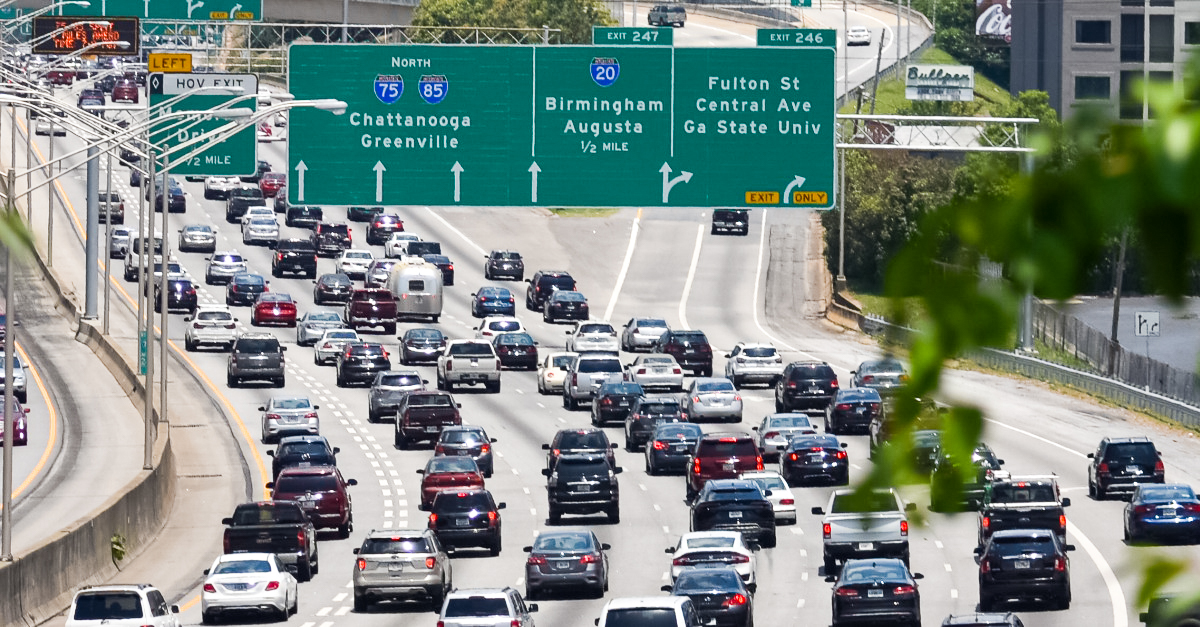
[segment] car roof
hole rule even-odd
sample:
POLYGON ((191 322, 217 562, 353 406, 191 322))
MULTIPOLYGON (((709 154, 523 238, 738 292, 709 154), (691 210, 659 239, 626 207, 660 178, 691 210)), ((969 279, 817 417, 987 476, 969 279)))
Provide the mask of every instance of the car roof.
POLYGON ((279 441, 280 445, 286 444, 303 443, 322 443, 329 444, 326 436, 306 434, 308 435, 283 436, 279 441))
POLYGON ((507 597, 510 593, 512 589, 508 587, 503 588, 483 588, 455 589, 450 591, 446 596, 451 597, 507 597))
POLYGON ((280 476, 286 475, 293 476, 319 476, 332 475, 336 474, 336 467, 331 465, 318 465, 320 466, 298 467, 292 467, 284 469, 280 472, 280 476))
POLYGON ((256 560, 260 561, 264 560, 269 561, 276 554, 272 553, 258 552, 248 553, 237 552, 239 553, 228 553, 220 555, 217 559, 219 562, 242 561, 256 560))
POLYGON ((636 597, 616 598, 609 601, 605 604, 603 611, 626 609, 649 608, 664 608, 679 609, 685 604, 690 603, 690 598, 683 596, 660 596, 656 597, 636 597))
POLYGON ((743 349, 756 348, 770 348, 774 349, 773 344, 764 342, 740 342, 736 345, 739 346, 743 349))
POLYGON ((742 439, 751 440, 752 438, 750 434, 743 432, 710 432, 704 434, 703 440, 719 440, 723 438, 727 438, 734 437, 740 440, 742 439))
POLYGON ((733 538, 739 541, 743 540, 742 532, 735 531, 707 530, 709 531, 698 531, 688 532, 681 535, 681 541, 696 538, 733 538))
POLYGON ((427 529, 411 528, 399 528, 395 529, 372 529, 366 533, 367 538, 388 538, 400 536, 422 536, 431 531, 427 529))
POLYGON ((992 625, 1000 626, 1012 624, 1013 613, 971 613, 969 614, 957 614, 947 617, 942 624, 944 626, 965 625, 969 626, 992 625))
POLYGON ((1052 531, 1047 529, 1010 529, 1006 530, 999 530, 992 533, 992 538, 1008 538, 1031 537, 1044 538, 1052 535, 1052 531))
POLYGON ((759 489, 758 484, 752 481, 740 479, 710 479, 705 484, 705 486, 715 490, 717 489, 734 490, 732 489, 742 490, 759 489))

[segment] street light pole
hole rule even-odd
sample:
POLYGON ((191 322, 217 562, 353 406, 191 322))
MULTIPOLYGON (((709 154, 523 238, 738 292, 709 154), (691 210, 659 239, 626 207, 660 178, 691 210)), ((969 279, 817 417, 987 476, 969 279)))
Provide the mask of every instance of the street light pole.
POLYGON ((167 421, 168 379, 168 284, 170 249, 169 224, 170 196, 170 164, 166 164, 163 170, 162 202, 154 204, 161 206, 163 217, 162 271, 159 283, 159 297, 160 319, 159 325, 160 363, 159 423, 167 421))
MULTIPOLYGON (((0 561, 12 562, 12 476, 13 472, 12 463, 14 438, 13 391, 13 372, 15 322, 15 301, 11 246, 4 246, 5 264, 5 293, 6 305, 5 310, 4 365, 5 383, 3 394, 3 422, 4 426, 3 445, 2 497, 3 508, 0 514, 0 561)), ((15 209, 15 195, 13 191, 15 183, 15 169, 10 167, 7 173, 7 193, 6 210, 10 216, 15 209)))
POLYGON ((153 320, 152 293, 150 286, 152 279, 154 244, 154 228, 155 214, 154 205, 156 157, 154 147, 147 142, 148 172, 144 185, 148 185, 148 193, 150 200, 150 208, 146 215, 148 239, 146 245, 142 247, 141 260, 143 265, 139 272, 145 285, 144 294, 139 295, 139 300, 145 300, 143 311, 145 315, 146 351, 145 357, 146 367, 144 382, 143 414, 145 425, 144 456, 144 470, 153 469, 153 447, 155 428, 153 417, 152 389, 154 364, 153 355, 153 341, 155 336, 153 320))
MULTIPOLYGON (((53 269, 53 217, 54 195, 54 184, 47 185, 48 196, 47 237, 47 266, 53 269)), ((49 147, 49 154, 47 168, 47 178, 53 177, 54 149, 54 139, 55 121, 53 117, 50 118, 49 147)), ((45 115, 53 116, 53 112, 50 112, 45 115)))
POLYGON ((99 216, 99 174, 98 170, 99 150, 97 146, 90 146, 87 152, 86 179, 85 267, 85 294, 83 319, 93 320, 97 318, 97 293, 95 280, 99 273, 98 260, 99 216))
MULTIPOLYGON (((108 335, 110 330, 111 264, 112 260, 111 252, 112 242, 112 170, 113 166, 112 151, 118 148, 114 146, 107 152, 106 177, 106 191, 105 220, 106 228, 104 258, 104 295, 102 331, 104 335, 108 335)), ((124 218, 124 210, 121 214, 124 218)))

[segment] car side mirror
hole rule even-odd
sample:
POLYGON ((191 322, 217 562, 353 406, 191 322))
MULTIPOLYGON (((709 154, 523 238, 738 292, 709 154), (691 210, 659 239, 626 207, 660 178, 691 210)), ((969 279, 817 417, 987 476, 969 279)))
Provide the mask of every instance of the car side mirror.
POLYGON ((732 358, 732 353, 726 353, 725 356, 725 358, 732 358))
POLYGON ((1093 453, 1089 453, 1085 456, 1090 459, 1094 459, 1095 458, 1095 454, 1093 453))
POLYGON ((192 321, 192 317, 190 316, 185 316, 184 320, 185 322, 189 322, 192 321))
POLYGON ((268 456, 273 457, 275 456, 275 451, 273 450, 268 450, 266 453, 268 456))
POLYGON ((828 583, 832 583, 836 582, 836 577, 832 575, 827 575, 824 579, 824 581, 828 583))
POLYGON ((764 490, 764 496, 768 497, 771 496, 772 496, 773 492, 772 490, 768 489, 766 490, 764 490))
POLYGON ((256 409, 259 411, 266 411, 266 407, 264 406, 260 406, 256 409))
POLYGON ((615 442, 611 442, 609 446, 610 449, 615 449, 617 448, 617 444, 615 442))
POLYGON ((1003 459, 998 459, 997 462, 999 465, 1003 465, 1007 462, 1003 459))
POLYGON ((523 552, 530 553, 532 550, 532 546, 524 546, 522 549, 523 552))
POLYGON ((524 282, 528 284, 532 284, 531 279, 525 279, 524 282))
POLYGON ((541 445, 541 449, 544 450, 550 450, 550 447, 548 443, 544 443, 541 445))
POLYGON ((844 442, 841 442, 840 445, 841 448, 848 448, 848 443, 844 442))
POLYGON ((1066 544, 1064 548, 1065 551, 1074 551, 1076 550, 1076 546, 1072 544, 1066 544))
POLYGON ((233 518, 229 517, 224 517, 226 518, 222 518, 221 523, 223 525, 231 525, 233 522, 233 518))
POLYGON ((313 409, 316 410, 320 409, 320 406, 318 405, 313 405, 313 409))
POLYGON ((551 476, 552 472, 549 468, 544 468, 540 470, 542 475, 547 477, 551 476))
POLYGON ((563 332, 565 333, 563 334, 569 335, 573 334, 571 330, 567 330, 563 332))
POLYGON ((909 502, 911 503, 906 503, 904 508, 905 512, 913 512, 917 510, 917 507, 915 503, 909 502))
POLYGON ((420 511, 428 511, 428 506, 422 503, 418 504, 417 509, 420 511))
POLYGON ((753 426, 750 428, 754 431, 758 431, 759 429, 759 427, 757 426, 753 426))
POLYGON ((819 507, 812 507, 810 512, 814 515, 822 515, 822 517, 825 513, 823 509, 824 508, 817 506, 819 507))
POLYGON ((623 467, 613 467, 613 473, 615 474, 619 474, 623 473, 623 467))
POLYGON ((607 551, 611 549, 611 545, 607 543, 602 543, 600 547, 602 551, 607 551))
POLYGON ((594 625, 598 627, 600 619, 598 617, 593 620, 594 625))
POLYGON ((470 295, 471 297, 475 297, 476 295, 476 293, 471 293, 470 295))
POLYGON ((358 555, 357 554, 359 553, 360 549, 356 547, 352 549, 352 554, 358 555))
POLYGON ((539 611, 539 606, 535 603, 530 603, 527 608, 529 613, 534 613, 539 611))
POLYGON ((490 442, 493 443, 497 443, 498 441, 498 439, 496 438, 490 438, 490 442))
POLYGON ((506 504, 505 502, 501 502, 497 504, 497 510, 505 509, 506 508, 506 504))
POLYGON ((334 454, 340 453, 340 447, 332 447, 334 448, 332 450, 334 454))
POLYGON ((677 550, 673 547, 668 547, 664 549, 664 553, 669 554, 673 554, 677 550))
POLYGON ((983 547, 979 546, 978 546, 973 549, 973 554, 977 556, 978 556, 982 555, 983 551, 983 547))
POLYGON ((281 346, 281 351, 287 352, 286 351, 288 350, 287 346, 281 346))
POLYGON ((275 487, 275 482, 267 482, 264 486, 268 489, 272 489, 272 491, 275 487))
POLYGON ((924 578, 924 575, 921 573, 912 573, 911 577, 915 580, 919 580, 924 578))
POLYGON ((1071 500, 1069 497, 1065 497, 1062 499, 1061 506, 1064 507, 1069 507, 1071 504, 1071 500))
POLYGON ((425 379, 421 379, 423 385, 424 384, 428 384, 429 382, 429 381, 425 379))
POLYGON ((418 474, 423 475, 425 472, 425 470, 423 469, 417 469, 415 472, 418 474))
POLYGON ((457 403, 455 404, 456 408, 462 409, 460 408, 462 407, 461 403, 457 403))
POLYGON ((177 614, 181 611, 178 605, 171 605, 170 608, 171 612, 177 614))
POLYGON ((349 486, 354 486, 358 485, 358 484, 357 480, 352 478, 347 480, 346 483, 349 486))
POLYGON ((673 586, 669 585, 664 585, 660 587, 660 590, 664 592, 672 592, 673 590, 673 586))

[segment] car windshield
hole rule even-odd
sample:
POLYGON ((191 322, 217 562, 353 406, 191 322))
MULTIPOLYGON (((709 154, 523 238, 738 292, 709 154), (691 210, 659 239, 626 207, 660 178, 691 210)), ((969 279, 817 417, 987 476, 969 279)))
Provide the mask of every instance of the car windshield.
POLYGON ((247 353, 260 353, 279 352, 280 347, 278 340, 273 338, 251 339, 242 338, 238 341, 236 351, 247 353))
POLYGON ((493 356, 493 351, 490 344, 475 342, 464 342, 462 343, 452 344, 449 349, 449 354, 455 356, 493 356))
POLYGON ((653 365, 662 364, 675 364, 675 359, 667 354, 663 356, 645 356, 641 358, 640 363, 653 365))
POLYGON ((818 379, 833 378, 833 371, 827 366, 821 365, 802 365, 794 368, 791 375, 791 379, 818 379))
POLYGON ((321 279, 321 283, 331 286, 343 286, 350 285, 352 282, 348 275, 342 274, 333 274, 329 275, 324 275, 321 279))
POLYGON ((882 401, 877 390, 870 388, 852 388, 839 391, 838 397, 839 402, 873 402, 878 403, 882 401))
POLYGON ((429 329, 415 329, 407 332, 406 335, 408 339, 414 339, 440 341, 443 337, 440 331, 429 329))
POLYGON ((533 346, 534 344, 534 340, 528 333, 506 333, 498 337, 498 343, 506 345, 533 346))
POLYGON ((212 263, 225 263, 227 264, 242 263, 244 262, 243 256, 236 254, 219 254, 212 257, 212 263))
POLYGON ((1056 553, 1053 538, 1048 534, 1041 534, 1037 535, 996 535, 991 538, 992 551, 1004 555, 1047 554, 1052 554, 1056 553))
POLYGON ((733 439, 730 442, 723 439, 718 441, 711 441, 703 443, 703 457, 710 457, 725 458, 734 457, 753 457, 757 454, 757 450, 753 442, 748 439, 733 439))
POLYGON ((703 381, 698 383, 696 387, 696 391, 703 392, 722 392, 727 391, 732 392, 736 390, 731 382, 727 380, 720 380, 716 381, 703 381))
POLYGON ((682 343, 707 343, 707 340, 703 333, 697 332, 677 332, 673 335, 673 339, 677 342, 682 343))
POLYGON ((348 226, 343 224, 334 225, 332 224, 324 224, 320 226, 320 232, 323 234, 332 234, 347 235, 349 232, 348 226))
POLYGON ((533 546, 535 551, 573 551, 594 550, 594 544, 591 539, 591 533, 578 532, 580 533, 543 533, 539 535, 533 546))
POLYGON ((255 198, 260 199, 263 197, 260 189, 253 187, 240 187, 229 190, 229 194, 231 197, 242 198, 255 198))
POLYGON ((358 337, 357 332, 352 330, 329 330, 324 334, 323 338, 327 340, 332 339, 357 339, 358 337))
POLYGON ((580 326, 579 331, 580 334, 616 334, 612 326, 607 324, 585 324, 580 326))
POLYGON ((505 598, 497 598, 477 596, 471 597, 458 597, 449 599, 443 612, 444 618, 497 617, 508 617, 510 613, 505 598))
POLYGON ((453 407, 450 396, 439 394, 410 394, 408 398, 408 406, 422 406, 429 407, 433 406, 444 407, 453 407))
POLYGON ((305 409, 311 408, 312 405, 309 399, 305 398, 283 398, 281 399, 273 399, 272 404, 272 409, 282 409, 286 410, 305 409))
POLYGON ((767 358, 776 356, 777 352, 774 347, 748 347, 742 351, 742 354, 747 357, 758 358, 767 358))
POLYGON ((717 548, 731 548, 735 546, 735 538, 726 536, 721 536, 717 537, 695 537, 685 539, 684 544, 686 549, 717 548))
POLYGON ((354 259, 358 260, 367 259, 367 260, 374 259, 372 253, 365 251, 347 251, 343 258, 348 259, 354 259))
MULTIPOLYGON (((184 228, 184 231, 190 234, 211 233, 212 231, 211 227, 204 225, 191 225, 184 228)), ((113 200, 118 200, 118 198, 114 198, 113 200)))
POLYGON ((481 297, 503 299, 513 298, 511 293, 507 288, 486 287, 477 291, 477 296, 481 297))
POLYGON ((135 592, 90 592, 81 594, 76 598, 74 617, 76 621, 97 621, 131 619, 139 619, 143 617, 143 613, 140 595, 135 592))
POLYGON ((490 330, 499 332, 510 331, 514 331, 520 328, 520 322, 513 320, 496 320, 488 322, 486 328, 490 330))
POLYGON ((1195 500, 1195 496, 1191 488, 1186 486, 1177 486, 1151 487, 1143 485, 1140 489, 1141 501, 1158 501, 1195 500))
POLYGON ((376 260, 372 262, 372 268, 374 272, 385 272, 390 271, 392 267, 396 265, 397 261, 395 260, 376 260))
POLYGON ((419 375, 415 374, 384 374, 380 376, 379 385, 389 387, 399 387, 422 386, 422 381, 419 375))
POLYGON ((256 287, 265 285, 265 281, 261 276, 255 275, 239 275, 232 280, 234 284, 240 287, 256 287))
POLYGON ((339 314, 332 312, 315 312, 308 315, 308 321, 336 322, 340 322, 341 318, 339 314))
POLYGON ((758 489, 742 488, 735 488, 731 489, 715 489, 710 492, 708 496, 708 500, 713 501, 729 501, 758 500, 763 498, 762 494, 758 489))
POLYGON ((821 435, 802 435, 790 439, 789 446, 794 449, 813 448, 840 448, 840 444, 835 436, 821 435))
POLYGON ((520 253, 512 252, 495 251, 491 254, 494 259, 511 260, 517 260, 521 259, 520 253))
POLYGON ((457 512, 488 511, 492 510, 491 500, 486 492, 462 492, 444 491, 436 495, 433 510, 438 511, 457 512))
POLYGON ((864 362, 860 367, 859 374, 890 373, 898 374, 905 372, 903 364, 898 361, 892 360, 882 360, 871 362, 864 362))
POLYGON ((699 592, 715 590, 737 590, 741 588, 741 582, 740 575, 733 569, 705 569, 703 570, 686 570, 680 573, 676 581, 674 591, 678 593, 687 594, 691 592, 699 592))
POLYGON ((1105 452, 1105 459, 1110 462, 1117 461, 1145 465, 1152 465, 1159 459, 1153 445, 1148 443, 1115 443, 1109 445, 1105 452))
POLYGON ((303 522, 303 516, 300 509, 293 504, 289 503, 282 507, 278 506, 274 503, 259 503, 236 508, 233 518, 234 526, 244 526, 262 524, 283 523, 283 524, 303 522))
POLYGON ((464 444, 475 444, 486 440, 483 435, 478 432, 460 429, 454 429, 452 430, 443 430, 439 441, 443 443, 464 444))
POLYGON ((281 444, 279 450, 276 454, 276 457, 285 456, 324 456, 328 455, 328 450, 327 445, 321 442, 306 441, 286 444, 281 444))
POLYGON ((562 291, 557 293, 551 298, 556 301, 577 302, 583 302, 587 300, 582 293, 574 291, 562 291))
POLYGON ((367 538, 360 549, 359 554, 427 553, 432 553, 433 549, 427 539, 421 536, 397 536, 388 538, 367 538))
POLYGON ((600 431, 571 431, 564 432, 559 436, 557 449, 606 449, 609 445, 608 439, 604 433, 600 431))
POLYGON ((794 416, 776 416, 769 419, 768 424, 768 428, 804 428, 813 426, 811 421, 806 415, 796 415, 794 416))
POLYGON ((1017 482, 994 484, 991 490, 991 500, 995 502, 1013 503, 1032 502, 1053 502, 1057 500, 1053 485, 1048 483, 1017 482))
POLYGON ((830 513, 855 513, 895 511, 899 511, 896 499, 890 492, 869 492, 862 495, 852 494, 838 494, 834 498, 830 513))
POLYGON ((702 432, 701 428, 697 425, 688 423, 672 423, 659 426, 654 435, 656 439, 692 439, 699 438, 702 432))
POLYGON ((754 476, 746 478, 758 484, 761 489, 766 490, 783 490, 787 488, 786 484, 784 482, 780 477, 768 476, 754 476))
POLYGON ((622 382, 620 383, 608 383, 603 385, 599 393, 602 395, 636 395, 640 396, 644 393, 643 389, 639 384, 622 382))
POLYGON ((578 372, 583 373, 610 372, 618 373, 622 371, 621 362, 617 359, 587 359, 578 361, 578 372))
POLYGON ((665 320, 661 319, 640 319, 636 321, 635 326, 640 329, 653 328, 660 328, 664 329, 667 328, 667 324, 665 320))
POLYGON ((602 459, 585 458, 581 459, 577 459, 566 457, 559 460, 555 471, 562 477, 568 478, 583 477, 600 477, 607 476, 610 470, 607 462, 602 459))
POLYGON ((240 559, 221 562, 209 573, 214 575, 221 574, 237 574, 260 573, 266 573, 273 572, 270 563, 265 560, 240 559))
POLYGON ((569 276, 553 276, 547 275, 542 277, 542 284, 547 287, 556 288, 563 291, 570 290, 574 290, 575 286, 575 280, 569 276))
POLYGON ((554 368, 563 369, 569 369, 575 360, 575 356, 563 355, 554 357, 551 362, 551 366, 554 368))
POLYGON ((333 475, 283 475, 277 481, 274 489, 276 493, 291 493, 322 492, 335 491, 338 487, 336 479, 333 475))
POLYGON ((641 403, 638 408, 638 411, 645 414, 653 415, 672 414, 677 413, 681 410, 677 401, 654 401, 641 403))
POLYGON ((477 466, 474 460, 469 457, 445 456, 431 458, 426 467, 426 473, 471 473, 478 472, 477 466))
POLYGON ((605 616, 605 627, 676 627, 679 625, 674 608, 628 608, 624 609, 610 609, 605 616))
POLYGON ((283 303, 289 303, 293 302, 291 297, 287 294, 275 292, 276 293, 266 292, 260 296, 260 302, 283 303))
POLYGON ((880 581, 887 582, 907 581, 908 577, 902 564, 872 562, 865 564, 851 564, 844 568, 840 581, 842 583, 863 583, 880 581))

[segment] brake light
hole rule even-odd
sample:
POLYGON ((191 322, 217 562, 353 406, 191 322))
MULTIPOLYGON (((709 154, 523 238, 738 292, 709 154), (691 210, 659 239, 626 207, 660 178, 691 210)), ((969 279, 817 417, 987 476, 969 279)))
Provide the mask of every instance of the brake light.
POLYGON ((673 370, 673 374, 679 375, 677 374, 682 374, 682 370, 679 368, 674 368, 673 370))
POLYGON ((990 527, 990 517, 986 516, 981 517, 981 526, 984 530, 988 530, 990 527))
POLYGON ((880 403, 871 403, 870 406, 872 412, 878 412, 880 407, 880 403))
POLYGON ((285 255, 281 252, 276 254, 276 261, 282 261, 285 255))
POLYGON ((646 374, 647 370, 644 368, 639 368, 637 372, 638 375, 642 375, 646 374))
MULTIPOLYGON (((449 271, 453 271, 455 269, 454 268, 453 264, 448 264, 446 269, 449 271)), ((510 298, 510 302, 512 302, 514 300, 510 298)))
POLYGON ((787 387, 790 389, 794 389, 797 387, 797 383, 794 381, 788 381, 788 383, 787 387))
POLYGON ((302 528, 297 531, 298 546, 303 547, 307 547, 307 540, 304 529, 302 528))
POLYGON ((668 448, 665 442, 657 440, 653 442, 652 446, 654 450, 665 450, 668 448))
POLYGON ((783 505, 794 505, 794 499, 781 499, 780 503, 783 505))
POLYGON ((735 437, 723 437, 718 440, 723 443, 733 443, 737 442, 737 438, 735 437))
POLYGON ((835 591, 835 595, 839 597, 858 597, 859 595, 858 590, 851 588, 837 588, 835 591))
POLYGON ((215 593, 216 591, 215 587, 211 584, 209 583, 205 583, 203 587, 203 591, 209 593, 215 593))
POLYGON ((779 437, 780 433, 776 431, 770 431, 772 432, 767 432, 763 437, 767 439, 771 439, 774 438, 779 437))
POLYGON ((742 399, 741 399, 740 395, 735 395, 735 401, 741 402, 742 399))
POLYGON ((1165 470, 1164 464, 1161 460, 1157 460, 1155 464, 1154 471, 1155 474, 1164 474, 1165 470))
POLYGON ((830 382, 830 388, 835 389, 839 388, 839 384, 837 380, 834 380, 830 382))
POLYGON ((728 559, 728 563, 733 563, 737 564, 749 562, 749 557, 744 555, 737 554, 728 559))
POLYGON ((196 329, 200 329, 204 326, 198 322, 194 322, 196 323, 193 323, 192 328, 196 329))
POLYGON ((599 561, 598 556, 590 554, 586 554, 580 557, 580 564, 585 564, 598 563, 599 561))
POLYGON ((425 560, 425 565, 427 569, 433 569, 436 565, 437 561, 435 557, 427 557, 425 560))
POLYGON ((835 459, 846 459, 848 456, 847 452, 843 450, 839 450, 834 453, 835 459))
POLYGON ((227 554, 231 552, 230 540, 227 534, 223 536, 223 553, 227 554))
POLYGON ((611 405, 612 403, 612 399, 607 397, 601 401, 602 406, 603 405, 611 405))
POLYGON ((365 570, 366 566, 366 560, 363 558, 358 558, 356 562, 358 570, 361 570, 359 571, 365 570))
POLYGON ((481 447, 481 453, 488 453, 490 450, 490 445, 486 444, 482 444, 481 447))
MULTIPOLYGON (((514 303, 515 301, 514 297, 509 297, 507 302, 514 303)), ((452 267, 449 269, 453 269, 452 267)))
POLYGON ((265 590, 270 591, 277 590, 279 587, 279 581, 271 581, 267 583, 265 590))
POLYGON ((793 452, 788 455, 789 460, 793 461, 797 461, 798 459, 798 455, 794 452, 793 452))
POLYGON ((314 420, 318 418, 318 414, 315 412, 311 412, 307 414, 306 413, 305 418, 307 420, 314 420))
POLYGON ((756 457, 756 470, 764 470, 763 457, 760 455, 756 457))
POLYGON ((693 395, 692 400, 695 403, 699 403, 700 401, 700 397, 698 396, 694 396, 693 395))
POLYGON ((498 519, 498 515, 496 511, 491 511, 487 512, 488 523, 493 523, 498 519))
POLYGON ((1100 474, 1109 474, 1109 469, 1107 463, 1101 462, 1098 467, 1096 471, 1100 474))
POLYGON ((823 523, 822 528, 823 538, 827 539, 831 538, 831 523, 823 523))
POLYGON ((989 573, 991 569, 991 564, 989 559, 984 559, 980 561, 980 573, 989 573))
POLYGON ((560 449, 552 449, 551 453, 553 457, 555 457, 559 456, 561 452, 560 449))
POLYGON ((915 593, 915 587, 911 585, 901 585, 894 588, 893 591, 893 596, 906 596, 911 595, 915 593))
POLYGON ((266 419, 269 420, 280 420, 282 419, 280 415, 274 414, 267 414, 266 419))
POLYGON ((480 302, 487 302, 488 298, 486 296, 483 296, 479 297, 480 302))
POLYGON ((907 520, 902 520, 900 523, 900 530, 902 536, 907 536, 909 532, 909 524, 907 520))
POLYGON ((1054 568, 1056 572, 1065 572, 1066 568, 1066 558, 1059 556, 1061 557, 1056 557, 1055 562, 1054 568))
POLYGON ((446 359, 445 364, 447 372, 452 371, 453 369, 453 360, 447 360, 446 359))
POLYGON ((519 620, 515 619, 510 621, 510 627, 521 627, 521 624, 519 620))
POLYGON ((1196 512, 1200 512, 1200 504, 1194 503, 1187 503, 1182 505, 1186 511, 1195 513, 1196 512))
POLYGON ((835 410, 840 411, 847 411, 851 410, 851 406, 846 403, 839 403, 835 405, 835 410))
POLYGON ((431 513, 429 516, 429 527, 431 528, 435 527, 439 516, 435 513, 431 513))
POLYGON ((701 471, 701 464, 699 458, 693 458, 693 466, 692 470, 694 475, 699 475, 701 471))
POLYGON ((444 447, 440 444, 439 444, 435 446, 435 456, 444 455, 446 451, 444 447))
POLYGON ((722 604, 727 607, 740 606, 746 604, 747 600, 746 596, 745 596, 740 593, 737 593, 722 604))
POLYGON ((545 565, 547 562, 546 557, 532 555, 528 557, 527 562, 528 565, 545 565))
POLYGON ((236 329, 236 324, 234 323, 229 323, 225 325, 226 330, 227 329, 236 329))

